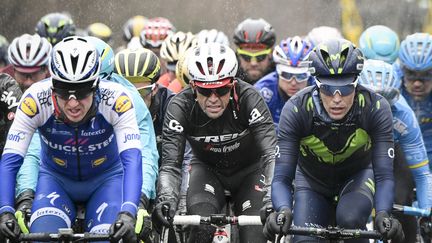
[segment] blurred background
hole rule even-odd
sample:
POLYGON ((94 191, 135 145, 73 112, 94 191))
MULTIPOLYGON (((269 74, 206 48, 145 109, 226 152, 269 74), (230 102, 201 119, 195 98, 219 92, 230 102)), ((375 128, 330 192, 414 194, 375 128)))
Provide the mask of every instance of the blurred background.
POLYGON ((25 33, 34 33, 34 29, 37 22, 41 17, 50 12, 68 12, 72 17, 77 27, 84 29, 90 24, 96 22, 103 22, 113 30, 114 46, 122 45, 122 26, 131 17, 135 15, 142 15, 149 18, 160 16, 168 18, 179 31, 189 31, 196 33, 205 28, 214 28, 224 31, 230 38, 238 23, 249 17, 255 18, 262 17, 274 26, 279 40, 294 35, 304 35, 314 27, 322 25, 333 26, 345 31, 345 36, 352 35, 352 39, 358 38, 362 30, 372 25, 381 24, 386 25, 398 32, 402 40, 407 34, 425 30, 432 25, 431 16, 431 0, 303 0, 160 0, 40 0, 2 0, 2 13, 0 17, 0 34, 4 36, 10 41, 15 37, 25 33))

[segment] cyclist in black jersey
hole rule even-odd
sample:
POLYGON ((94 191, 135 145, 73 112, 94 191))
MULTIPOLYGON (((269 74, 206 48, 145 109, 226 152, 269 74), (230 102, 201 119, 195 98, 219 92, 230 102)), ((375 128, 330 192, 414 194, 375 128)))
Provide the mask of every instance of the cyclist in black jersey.
MULTIPOLYGON (((186 140, 190 143, 193 153, 191 163, 190 178, 187 199, 187 214, 198 214, 204 216, 220 212, 225 202, 224 190, 229 190, 232 196, 235 215, 258 215, 262 206, 271 204, 269 186, 273 171, 276 137, 271 116, 265 103, 258 92, 250 85, 243 81, 234 78, 236 73, 238 64, 234 51, 227 46, 216 43, 208 43, 194 48, 187 59, 189 73, 191 77, 190 86, 175 96, 168 105, 163 130, 162 165, 159 178, 157 203, 153 215, 153 222, 158 227, 171 225, 169 219, 173 217, 177 206, 181 181, 181 168, 186 140), (168 215, 163 211, 164 206, 169 208, 168 215)), ((266 242, 259 226, 249 226, 240 228, 240 242, 266 242)), ((211 242, 214 230, 208 226, 192 227, 189 242, 211 242)))
MULTIPOLYGON (((309 57, 311 73, 315 76, 316 85, 304 89, 291 98, 284 107, 280 118, 278 138, 278 150, 272 186, 272 200, 275 211, 267 219, 264 232, 268 238, 273 238, 275 233, 286 234, 291 225, 292 217, 296 226, 305 226, 326 227, 331 225, 349 229, 365 229, 373 205, 376 210, 375 222, 377 229, 386 238, 399 242, 403 239, 403 233, 399 222, 390 216, 394 196, 393 163, 394 154, 392 114, 388 102, 381 96, 357 84, 359 75, 363 66, 363 54, 350 42, 343 39, 332 39, 319 44, 311 53, 309 57), (277 223, 281 218, 285 219, 282 226, 277 223), (294 189, 292 183, 295 177, 294 189)), ((294 242, 319 242, 315 238, 303 236, 294 236, 294 242)), ((345 242, 368 242, 368 239, 353 239, 345 242)))

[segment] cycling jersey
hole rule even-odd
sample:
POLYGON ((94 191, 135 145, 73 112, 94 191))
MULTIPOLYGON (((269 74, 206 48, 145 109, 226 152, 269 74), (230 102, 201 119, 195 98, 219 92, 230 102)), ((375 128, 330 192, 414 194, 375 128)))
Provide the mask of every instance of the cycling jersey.
MULTIPOLYGON (((143 178, 142 188, 141 191, 150 199, 154 199, 156 195, 155 183, 158 173, 158 167, 157 162, 159 158, 156 148, 155 136, 153 132, 153 126, 151 117, 147 108, 140 95, 132 84, 121 76, 114 73, 111 77, 110 81, 121 84, 122 86, 126 87, 131 95, 136 110, 141 111, 136 113, 136 118, 140 132, 141 148, 143 165, 142 164, 143 178)), ((22 165, 17 175, 16 195, 18 196, 27 189, 31 189, 35 192, 39 167, 40 139, 37 130, 33 137, 22 165)))
POLYGON ((393 116, 393 130, 395 142, 400 144, 407 163, 413 175, 416 184, 416 188, 417 199, 421 208, 430 208, 432 205, 432 180, 429 168, 429 162, 423 141, 421 131, 414 113, 407 103, 403 96, 400 96, 396 103, 391 108, 393 116))
POLYGON ((2 153, 6 138, 9 128, 12 123, 15 113, 16 108, 18 105, 22 95, 22 92, 17 82, 12 77, 5 73, 0 73, 0 91, 1 95, 0 104, 0 152, 2 153))
POLYGON ((432 159, 432 93, 424 100, 420 101, 415 101, 405 89, 403 86, 402 90, 402 94, 413 111, 414 111, 422 133, 424 142, 428 156, 430 162, 432 159))
MULTIPOLYGON (((194 157, 206 164, 210 169, 225 176, 231 176, 243 169, 255 164, 262 170, 265 177, 266 186, 263 190, 268 193, 269 182, 273 173, 274 152, 276 141, 275 132, 269 111, 261 96, 252 86, 243 81, 238 81, 232 92, 233 97, 223 113, 218 119, 211 119, 204 113, 195 99, 194 90, 190 87, 186 88, 172 99, 166 112, 163 130, 162 165, 160 172, 158 187, 158 202, 167 201, 177 202, 181 181, 181 169, 186 140, 190 143, 194 157)), ((269 194, 264 198, 264 202, 270 202, 269 194)))
POLYGON ((394 155, 392 125, 392 116, 388 102, 382 97, 359 85, 357 91, 352 108, 342 121, 334 121, 329 118, 322 105, 316 86, 308 87, 299 92, 288 101, 283 109, 279 125, 278 145, 279 149, 276 159, 272 189, 272 195, 273 205, 277 211, 284 207, 292 208, 292 184, 297 166, 311 180, 324 187, 340 191, 340 186, 346 183, 346 180, 359 171, 367 169, 372 161, 376 186, 372 180, 370 184, 370 190, 375 190, 375 207, 378 212, 384 210, 388 212, 392 209, 394 184, 392 165, 394 155))
MULTIPOLYGON (((15 119, 9 131, 0 167, 0 177, 3 181, 0 186, 0 213, 6 211, 13 212, 15 181, 16 174, 22 163, 34 131, 38 129, 41 139, 41 169, 49 172, 51 171, 63 178, 78 181, 85 181, 119 167, 124 169, 123 188, 123 202, 120 210, 136 214, 142 180, 142 163, 136 163, 141 160, 140 143, 140 137, 135 116, 135 108, 125 88, 118 84, 110 82, 100 82, 99 88, 96 92, 94 101, 97 107, 97 111, 94 117, 87 122, 76 127, 70 126, 55 118, 51 89, 52 85, 51 78, 34 84, 25 93, 16 114, 15 119)), ((82 187, 77 191, 83 193, 94 189, 90 184, 88 188, 82 187)))

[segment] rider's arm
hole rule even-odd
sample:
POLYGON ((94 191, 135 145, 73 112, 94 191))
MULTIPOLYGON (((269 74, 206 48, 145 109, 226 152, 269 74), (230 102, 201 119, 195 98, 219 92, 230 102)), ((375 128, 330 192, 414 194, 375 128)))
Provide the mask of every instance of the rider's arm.
POLYGON ((301 138, 300 132, 304 130, 303 126, 301 125, 306 123, 300 121, 300 116, 301 110, 294 104, 293 99, 288 100, 282 111, 279 123, 278 144, 278 149, 276 155, 276 159, 273 182, 272 183, 272 199, 275 210, 278 211, 283 208, 292 208, 292 194, 293 190, 292 183, 294 179, 299 153, 300 136, 301 138))
POLYGON ((271 202, 271 182, 273 177, 276 143, 276 134, 273 123, 272 117, 265 102, 258 92, 254 89, 250 89, 245 92, 240 99, 240 112, 245 108, 248 119, 249 128, 256 142, 256 147, 261 153, 260 162, 262 166, 262 172, 264 176, 264 192, 266 193, 263 199, 264 206, 265 205, 271 202))
MULTIPOLYGON (((429 169, 429 162, 420 127, 413 111, 406 103, 398 106, 399 109, 394 113, 394 119, 395 121, 394 126, 395 134, 403 151, 407 163, 412 173, 416 186, 416 193, 418 202, 420 207, 428 209, 432 207, 432 176, 429 169)), ((398 105, 399 102, 395 104, 398 105)))
POLYGON ((27 190, 31 190, 35 193, 37 182, 39 169, 40 155, 41 148, 40 139, 39 133, 36 131, 33 135, 32 139, 26 154, 24 158, 24 162, 18 172, 16 180, 17 180, 16 191, 16 198, 18 198, 22 192, 27 190))
POLYGON ((165 116, 163 130, 162 161, 159 173, 158 184, 157 188, 158 192, 158 202, 169 201, 176 203, 179 197, 179 194, 181 182, 181 171, 186 141, 184 130, 187 123, 186 115, 190 113, 184 109, 187 102, 181 94, 172 99, 168 106, 165 116))
POLYGON ((388 103, 384 98, 380 97, 374 101, 375 103, 371 105, 371 110, 365 112, 369 115, 368 119, 368 123, 370 127, 370 133, 372 145, 372 159, 375 182, 375 206, 376 212, 385 211, 390 214, 394 198, 394 186, 393 165, 394 153, 393 128, 392 112, 388 103))
MULTIPOLYGON (((29 93, 38 88, 33 88, 35 89, 29 88, 25 94, 15 115, 14 121, 9 131, 4 150, 0 164, 0 177, 2 181, 0 184, 0 213, 7 211, 14 212, 14 202, 16 179, 17 173, 22 163, 33 134, 43 119, 42 117, 44 113, 42 112, 37 100, 29 93)), ((33 95, 37 94, 35 91, 33 95)))
POLYGON ((128 93, 120 91, 120 95, 114 103, 114 107, 107 108, 115 111, 108 114, 112 116, 108 120, 112 121, 113 126, 116 137, 120 158, 123 165, 124 172, 123 179, 123 203, 121 207, 121 211, 126 211, 136 216, 140 195, 141 195, 142 177, 142 161, 140 137, 139 130, 137 124, 134 105, 132 102, 128 93))

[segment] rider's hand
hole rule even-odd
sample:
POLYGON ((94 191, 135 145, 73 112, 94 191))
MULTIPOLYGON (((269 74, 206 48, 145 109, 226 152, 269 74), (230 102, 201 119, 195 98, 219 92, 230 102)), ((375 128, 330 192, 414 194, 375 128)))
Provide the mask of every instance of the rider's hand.
POLYGON ((280 234, 284 235, 288 234, 288 231, 291 226, 292 220, 292 214, 290 209, 288 208, 283 208, 278 212, 272 212, 267 218, 263 231, 264 236, 269 240, 274 240, 275 236, 275 234, 280 234))
POLYGON ((165 201, 157 204, 154 209, 152 215, 152 220, 154 227, 158 233, 161 233, 162 227, 162 226, 169 227, 170 227, 176 211, 176 204, 170 201, 165 201))
POLYGON ((260 218, 263 225, 265 225, 267 218, 270 214, 274 211, 271 203, 269 203, 265 205, 260 209, 260 218))
POLYGON ((378 212, 375 219, 376 229, 377 229, 379 233, 381 233, 385 240, 386 239, 390 239, 395 242, 403 242, 404 238, 404 234, 400 222, 396 219, 393 218, 389 216, 387 212, 383 211, 379 211, 381 212, 378 212))
POLYGON ((135 223, 135 217, 134 217, 128 212, 120 212, 117 217, 116 221, 111 225, 110 230, 110 237, 112 242, 117 242, 121 239, 122 239, 124 243, 137 243, 137 236, 135 233, 135 229, 134 225, 135 223))
POLYGON ((151 218, 146 209, 142 208, 139 208, 137 215, 137 221, 135 227, 135 232, 138 236, 139 234, 139 239, 143 241, 145 243, 149 242, 153 242, 153 238, 154 238, 153 234, 153 230, 151 218))
POLYGON ((9 212, 5 212, 0 215, 0 232, 1 238, 5 237, 11 240, 11 242, 18 242, 19 237, 20 233, 20 229, 18 225, 18 223, 13 213, 9 212))
POLYGON ((22 232, 27 233, 29 232, 28 227, 29 220, 31 213, 32 204, 34 199, 34 191, 30 189, 26 190, 19 195, 16 200, 16 204, 15 207, 17 211, 16 210, 15 217, 17 218, 19 226, 22 232))

